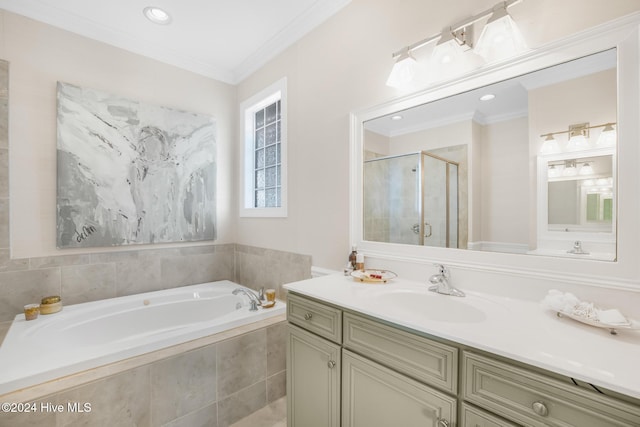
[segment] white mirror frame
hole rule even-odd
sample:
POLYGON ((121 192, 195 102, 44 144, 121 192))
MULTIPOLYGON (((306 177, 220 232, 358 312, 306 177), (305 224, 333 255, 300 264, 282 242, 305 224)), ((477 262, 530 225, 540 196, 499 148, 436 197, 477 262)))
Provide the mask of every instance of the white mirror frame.
MULTIPOLYGON (((370 257, 424 264, 440 263, 467 269, 529 276, 543 280, 556 280, 624 289, 640 286, 640 194, 640 81, 640 13, 634 13, 531 51, 505 62, 482 68, 454 80, 437 84, 419 92, 352 113, 350 119, 350 155, 351 169, 350 192, 350 223, 351 245, 356 245, 359 251, 370 257), (378 117, 450 96, 609 49, 617 48, 618 62, 617 66, 618 88, 617 109, 618 113, 617 262, 478 251, 384 243, 363 240, 363 123, 378 117)), ((470 194, 469 209, 473 207, 473 198, 470 194)))
POLYGON ((538 247, 536 251, 538 255, 544 255, 545 251, 550 253, 557 252, 552 256, 573 256, 566 253, 566 249, 571 249, 571 242, 580 241, 589 245, 591 253, 585 256, 579 255, 572 255, 586 258, 593 257, 599 257, 599 259, 611 261, 615 260, 616 230, 617 207, 615 201, 617 201, 617 158, 615 148, 594 149, 580 152, 578 156, 576 152, 572 152, 550 155, 540 155, 537 159, 537 233, 538 247), (548 200, 548 190, 549 186, 548 175, 548 165, 550 161, 565 160, 598 156, 612 156, 613 163, 612 168, 614 199, 613 219, 611 225, 611 232, 574 231, 570 233, 550 230, 548 222, 549 211, 548 200), (608 250, 612 246, 614 251, 608 250))

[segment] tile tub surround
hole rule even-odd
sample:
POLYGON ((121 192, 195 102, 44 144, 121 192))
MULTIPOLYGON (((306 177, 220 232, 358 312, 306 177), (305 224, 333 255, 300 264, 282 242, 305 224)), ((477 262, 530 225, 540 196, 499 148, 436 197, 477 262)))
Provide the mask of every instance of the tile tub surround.
POLYGON ((283 314, 277 318, 263 321, 123 361, 0 397, 0 401, 19 402, 35 402, 38 408, 48 404, 62 405, 66 408, 69 402, 91 403, 91 412, 73 413, 67 410, 57 413, 9 414, 0 412, 0 425, 36 425, 40 426, 83 425, 191 426, 226 427, 283 397, 285 393, 285 319, 283 314))
POLYGON ((220 280, 229 280, 257 290, 261 287, 277 289, 278 299, 285 299, 286 293, 282 291, 283 283, 311 278, 311 256, 234 244, 195 246, 176 248, 110 252, 4 261, 0 257, 0 291, 3 296, 0 300, 0 341, 4 335, 3 322, 9 322, 21 312, 25 304, 39 302, 42 297, 49 295, 60 295, 66 305, 220 280))

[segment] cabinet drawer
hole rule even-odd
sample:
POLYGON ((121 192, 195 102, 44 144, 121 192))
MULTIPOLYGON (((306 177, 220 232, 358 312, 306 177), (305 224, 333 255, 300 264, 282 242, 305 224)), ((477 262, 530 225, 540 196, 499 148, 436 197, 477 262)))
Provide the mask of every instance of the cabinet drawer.
POLYGON ((360 316, 349 313, 344 313, 344 346, 397 371, 453 394, 457 392, 458 352, 457 348, 433 341, 400 329, 375 322, 360 316))
POLYGON ((460 421, 459 425, 462 427, 518 427, 518 425, 507 421, 480 409, 466 404, 461 404, 460 421))
POLYGON ((339 309, 289 293, 287 299, 287 317, 290 322, 337 343, 341 343, 342 335, 342 313, 339 309))
POLYGON ((342 369, 342 427, 388 427, 392 426, 413 427, 438 426, 443 425, 456 426, 456 399, 421 383, 347 350, 343 350, 342 369))
POLYGON ((509 419, 528 426, 574 426, 579 427, 640 426, 640 407, 603 395, 596 395, 549 377, 472 353, 463 352, 464 383, 463 392, 464 399, 481 407, 509 419))

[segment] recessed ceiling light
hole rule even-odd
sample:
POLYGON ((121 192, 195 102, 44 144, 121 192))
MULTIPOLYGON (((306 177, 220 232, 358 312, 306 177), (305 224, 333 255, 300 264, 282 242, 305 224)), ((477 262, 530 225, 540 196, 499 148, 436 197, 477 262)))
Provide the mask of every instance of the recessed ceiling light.
POLYGON ((391 120, 397 121, 403 119, 403 116, 401 115, 395 115, 391 117, 391 120))
POLYGON ((146 18, 153 22, 157 24, 166 25, 171 22, 171 16, 164 10, 158 7, 152 6, 144 8, 143 12, 146 18))
POLYGON ((495 95, 490 93, 482 96, 480 98, 481 101, 486 101, 491 100, 495 98, 495 95))

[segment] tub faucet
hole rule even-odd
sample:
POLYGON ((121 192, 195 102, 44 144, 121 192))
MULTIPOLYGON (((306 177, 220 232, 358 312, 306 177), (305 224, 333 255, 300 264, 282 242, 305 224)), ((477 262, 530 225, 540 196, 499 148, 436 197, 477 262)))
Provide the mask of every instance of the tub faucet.
POLYGON ((466 295, 461 291, 451 286, 449 280, 450 276, 449 272, 444 265, 437 265, 438 269, 438 274, 432 275, 429 280, 433 286, 429 287, 429 291, 435 292, 446 295, 450 295, 454 296, 463 297, 466 295))
POLYGON ((262 306, 262 304, 260 300, 256 294, 250 290, 243 288, 237 288, 232 291, 233 295, 238 295, 239 293, 243 293, 249 297, 250 301, 250 311, 256 311, 258 310, 258 306, 262 306))

